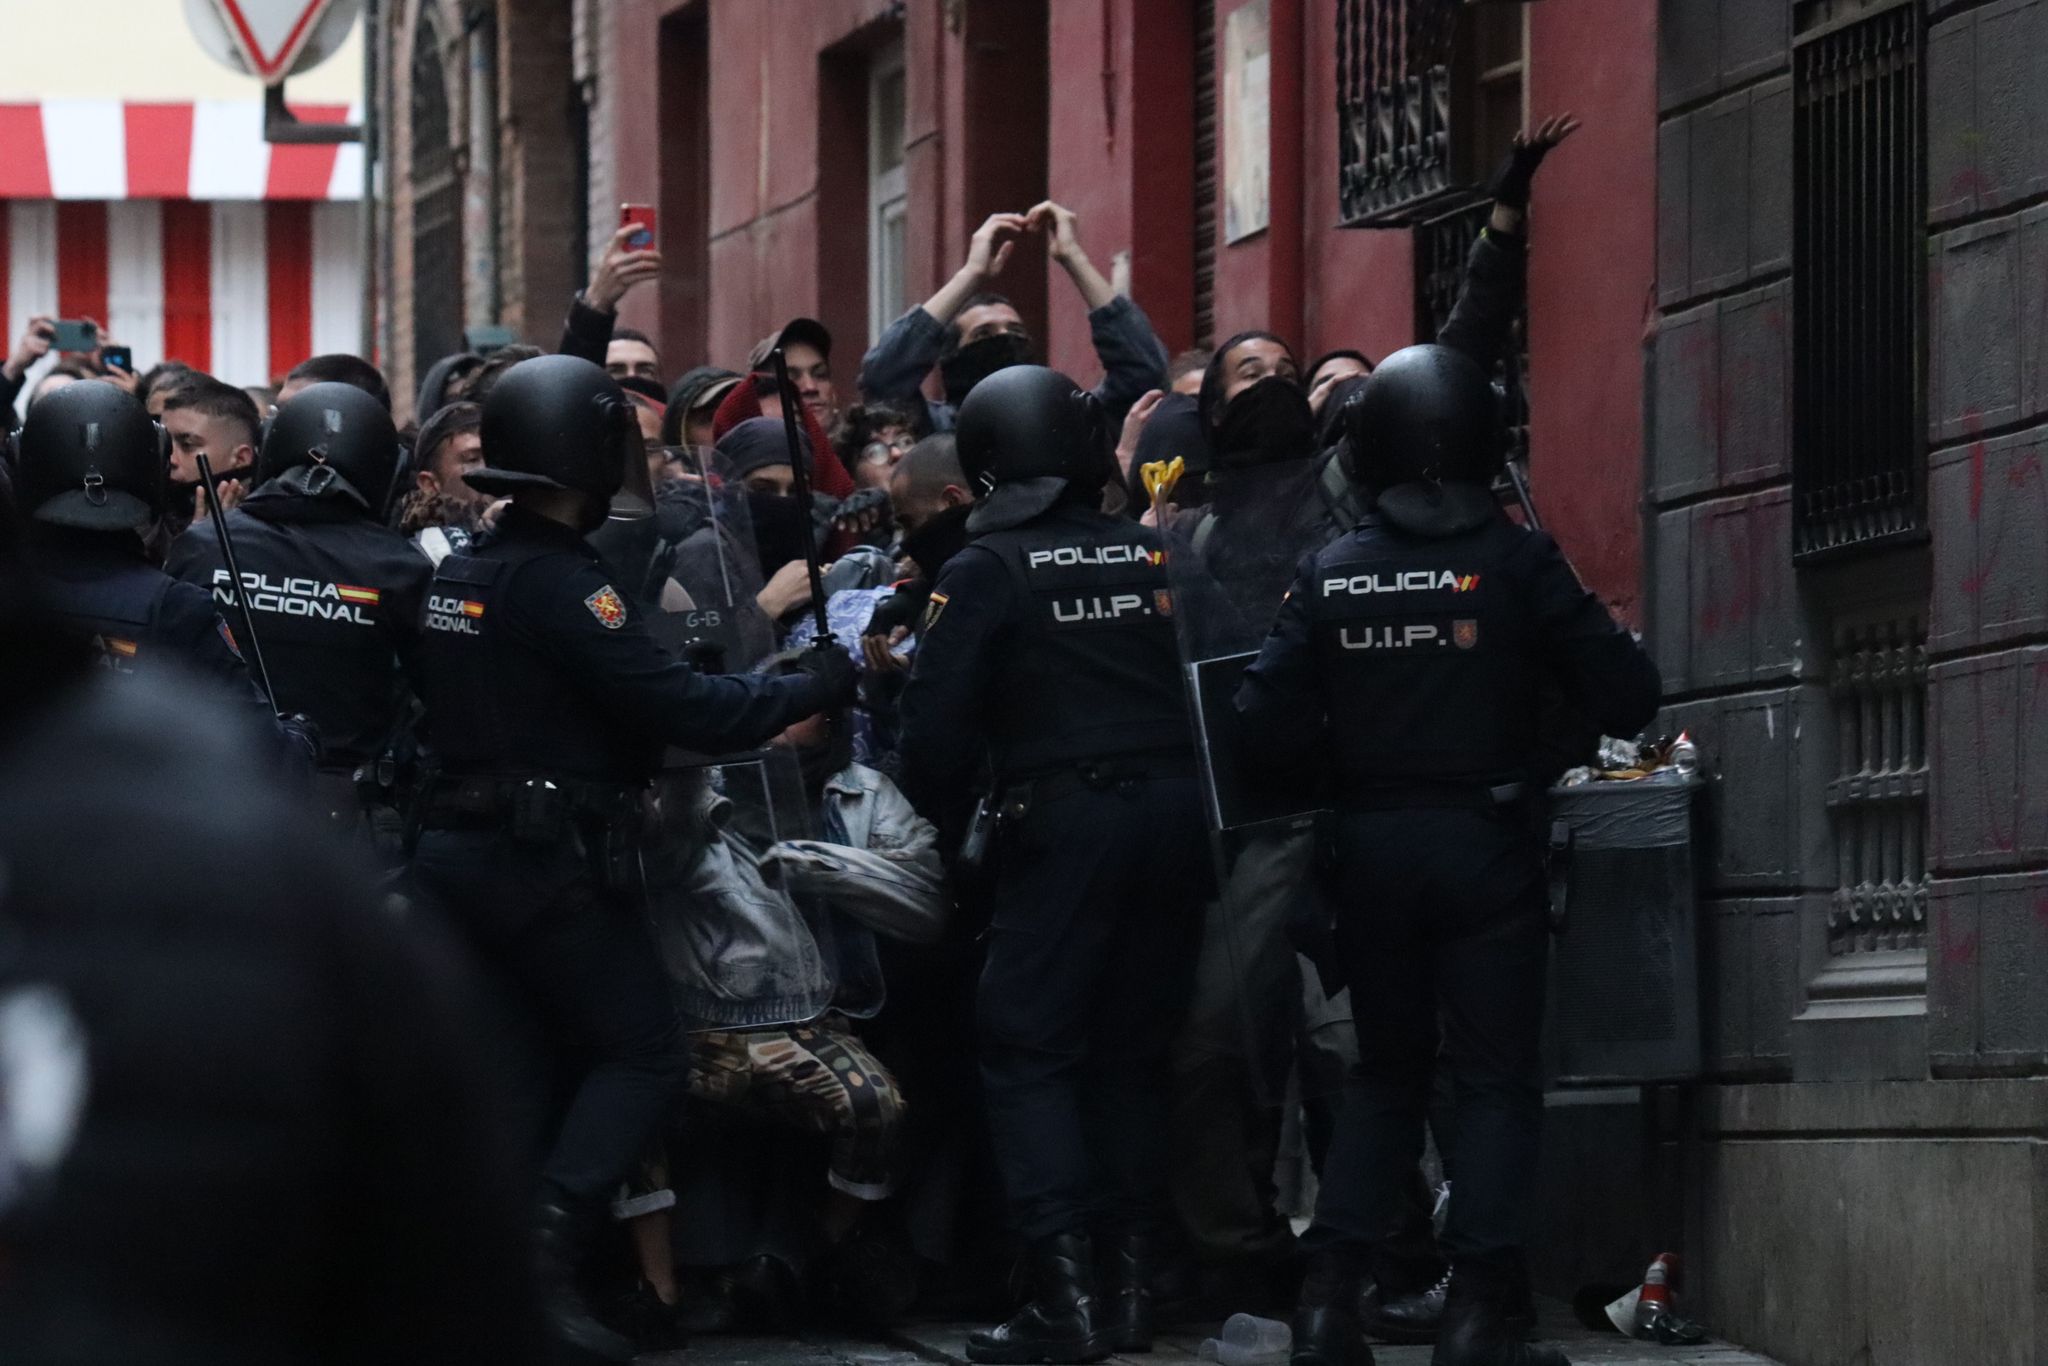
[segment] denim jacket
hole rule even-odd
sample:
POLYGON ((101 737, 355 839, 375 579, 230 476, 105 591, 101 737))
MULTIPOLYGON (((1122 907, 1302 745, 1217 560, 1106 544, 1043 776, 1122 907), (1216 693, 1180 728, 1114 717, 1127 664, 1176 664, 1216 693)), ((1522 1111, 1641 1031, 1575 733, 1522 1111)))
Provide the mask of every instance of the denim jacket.
POLYGON ((718 807, 726 799, 708 794, 706 817, 714 832, 702 854, 680 881, 650 890, 656 936, 682 1010, 692 1029, 730 1029, 802 1022, 832 1009, 859 1018, 878 1013, 886 997, 874 937, 877 933, 912 942, 933 943, 943 931, 948 905, 936 833, 885 776, 854 763, 825 782, 818 812, 820 840, 785 840, 758 851, 724 822, 718 807))

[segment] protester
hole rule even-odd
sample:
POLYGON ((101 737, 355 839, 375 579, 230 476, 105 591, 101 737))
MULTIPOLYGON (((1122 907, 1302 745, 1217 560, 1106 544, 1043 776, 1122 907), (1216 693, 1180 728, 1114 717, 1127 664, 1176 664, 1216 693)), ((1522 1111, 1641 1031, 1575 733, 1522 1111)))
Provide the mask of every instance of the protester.
MULTIPOLYGON (((905 1103, 893 1077, 859 1040, 858 1024, 881 1011, 887 996, 875 936, 927 944, 940 938, 947 912, 936 834, 883 775, 854 762, 848 716, 844 710, 799 721, 775 739, 763 789, 728 775, 722 795, 688 778, 669 780, 664 796, 694 804, 710 832, 692 864, 652 889, 658 937, 694 1031, 688 1093, 693 1098, 830 1137, 832 1149, 816 1212, 824 1266, 844 1307, 871 1322, 885 1322, 908 1307, 907 1268, 876 1265, 901 1259, 866 1216, 895 1189, 895 1144, 905 1103), (776 806, 779 794, 798 799, 814 836, 763 827, 762 798, 776 806)), ((674 1198, 632 1182, 618 1209, 661 1231, 636 1230, 644 1281, 639 1312, 678 1302, 673 1264, 662 1257, 674 1198)), ((732 1262, 752 1253, 728 1233, 732 1262)), ((795 668, 787 658, 769 671, 795 668)))
POLYGON ((170 438, 170 501, 165 518, 175 532, 208 516, 208 506, 201 485, 198 457, 205 454, 213 471, 216 492, 224 509, 232 507, 246 494, 253 471, 261 418, 253 402, 239 389, 194 371, 166 390, 161 421, 170 438))
POLYGON ((849 408, 831 436, 842 463, 852 471, 854 482, 859 488, 886 488, 894 468, 915 441, 915 419, 908 410, 887 403, 867 403, 849 408))
POLYGON ((815 319, 800 317, 784 325, 781 329, 758 342, 749 358, 749 371, 759 379, 773 378, 771 354, 778 346, 783 350, 788 374, 800 400, 820 427, 830 431, 840 419, 840 407, 830 365, 832 341, 829 331, 815 319))
POLYGON ((491 499, 468 483, 464 475, 483 466, 480 431, 482 407, 470 402, 454 402, 437 411, 422 425, 414 442, 413 487, 402 496, 397 525, 435 565, 453 550, 465 550, 482 527, 491 499))
POLYGON ((1049 255, 1065 270, 1087 308, 1093 342, 1106 376, 1093 392, 1113 421, 1119 421, 1134 401, 1165 381, 1166 353, 1141 309, 1127 296, 1118 295, 1078 243, 1076 214, 1047 200, 1025 213, 994 213, 974 232, 966 261, 936 294, 892 323, 863 359, 859 388, 867 400, 926 405, 930 430, 950 430, 960 403, 978 381, 1006 366, 1029 363, 1036 354, 1023 318, 1007 298, 989 289, 1008 263, 1019 236, 1035 231, 1046 235, 1049 255), (945 400, 925 400, 920 390, 935 364, 944 385, 945 400))
POLYGON ((604 364, 607 373, 622 381, 631 378, 662 383, 662 370, 658 351, 653 342, 646 334, 634 329, 613 326, 607 347, 604 364))
POLYGON ((22 334, 0 368, 0 407, 8 411, 6 426, 9 431, 17 424, 14 410, 17 399, 26 384, 29 371, 49 354, 55 339, 54 321, 50 316, 38 315, 30 319, 22 334))
POLYGON ((318 383, 339 383, 352 386, 370 395, 389 413, 391 406, 391 393, 382 372, 374 365, 358 356, 345 353, 331 353, 312 357, 294 366, 287 374, 277 393, 277 402, 281 405, 289 402, 306 388, 318 383))
POLYGON ((741 378, 737 373, 714 366, 699 366, 686 373, 669 393, 662 435, 667 445, 709 447, 715 439, 713 426, 718 406, 741 378))
POLYGON ((1199 392, 1202 378, 1213 358, 1213 352, 1203 348, 1194 348, 1175 355, 1169 364, 1167 374, 1167 388, 1169 392, 1193 397, 1199 392))

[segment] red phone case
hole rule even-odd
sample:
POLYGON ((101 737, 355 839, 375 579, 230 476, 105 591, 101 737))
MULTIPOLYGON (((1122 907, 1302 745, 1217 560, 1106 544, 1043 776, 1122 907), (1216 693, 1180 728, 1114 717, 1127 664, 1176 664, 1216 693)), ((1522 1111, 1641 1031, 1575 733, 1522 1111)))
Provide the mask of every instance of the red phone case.
POLYGON ((650 250, 656 243, 656 231, 657 211, 653 205, 622 204, 620 222, 621 227, 631 224, 639 225, 643 231, 627 238, 627 247, 632 250, 650 250))

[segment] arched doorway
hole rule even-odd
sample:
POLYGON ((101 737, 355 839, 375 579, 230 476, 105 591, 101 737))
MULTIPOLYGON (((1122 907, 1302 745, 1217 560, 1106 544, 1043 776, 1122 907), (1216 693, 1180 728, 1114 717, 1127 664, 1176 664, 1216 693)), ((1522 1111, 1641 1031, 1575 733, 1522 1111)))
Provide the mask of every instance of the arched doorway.
POLYGON ((462 184, 451 138, 451 117, 440 42, 431 17, 431 4, 424 4, 415 30, 411 64, 411 145, 409 151, 413 204, 413 355, 415 384, 438 358, 460 349, 462 341, 463 285, 462 184))

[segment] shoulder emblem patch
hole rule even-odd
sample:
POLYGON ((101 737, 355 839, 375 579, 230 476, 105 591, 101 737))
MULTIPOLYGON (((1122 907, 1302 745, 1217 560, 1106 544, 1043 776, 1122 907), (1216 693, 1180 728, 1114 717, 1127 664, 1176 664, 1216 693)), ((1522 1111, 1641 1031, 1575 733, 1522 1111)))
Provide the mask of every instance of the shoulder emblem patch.
POLYGON ((949 601, 948 595, 934 592, 929 595, 928 604, 923 619, 922 630, 928 631, 936 624, 949 601))
POLYGON ((243 658, 238 642, 230 626, 223 620, 217 618, 215 623, 218 634, 229 650, 239 660, 243 658))
POLYGON ((1479 642, 1479 622, 1475 619, 1458 619, 1453 621, 1453 641, 1457 648, 1467 650, 1475 648, 1479 642))
POLYGON ((613 588, 608 584, 585 599, 584 604, 604 627, 608 629, 617 629, 625 623, 627 612, 624 602, 613 588))

